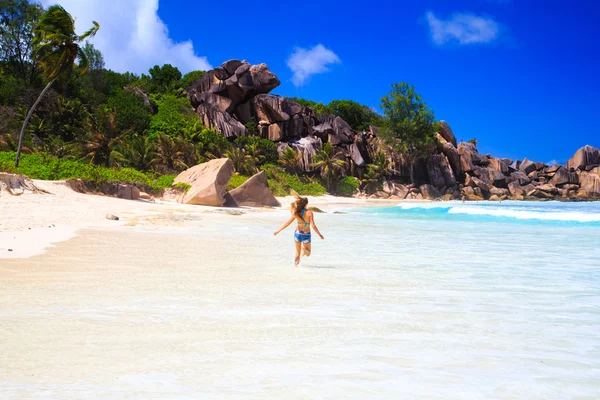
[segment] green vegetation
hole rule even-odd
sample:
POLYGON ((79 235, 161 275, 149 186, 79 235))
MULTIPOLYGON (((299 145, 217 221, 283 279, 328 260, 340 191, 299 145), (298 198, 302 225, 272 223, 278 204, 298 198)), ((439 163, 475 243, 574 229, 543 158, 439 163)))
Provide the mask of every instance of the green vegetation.
POLYGON ((331 192, 331 190, 333 180, 338 176, 338 174, 345 170, 347 166, 347 161, 342 160, 343 154, 335 151, 331 143, 329 142, 324 145, 323 149, 318 151, 315 157, 315 162, 311 165, 321 171, 321 176, 326 179, 327 187, 331 192))
POLYGON ((0 152, 0 171, 23 174, 33 179, 52 180, 80 179, 98 184, 104 182, 122 182, 143 185, 155 190, 159 190, 171 187, 173 178, 172 176, 155 178, 152 174, 146 174, 130 168, 113 169, 54 157, 45 153, 23 154, 19 167, 14 167, 15 152, 0 152))
POLYGON ((382 132, 393 149, 403 155, 408 161, 410 165, 410 175, 411 183, 414 183, 414 163, 420 158, 427 156, 431 151, 431 146, 434 142, 435 133, 439 126, 435 121, 433 112, 427 106, 416 92, 414 87, 402 81, 400 84, 394 83, 388 97, 384 96, 381 101, 381 107, 386 118, 385 128, 382 132))
POLYGON ((174 175, 161 175, 163 176, 159 176, 155 181, 155 184, 159 187, 165 188, 169 188, 173 186, 174 180, 177 177, 174 175))
POLYGON ((175 184, 173 187, 184 192, 186 192, 193 187, 189 184, 182 182, 175 184))
POLYGON ((351 197, 357 193, 359 189, 360 185, 360 181, 355 177, 347 176, 342 179, 337 183, 335 193, 341 196, 351 197))
POLYGON ((249 177, 237 174, 236 172, 231 178, 228 184, 227 190, 230 191, 240 186, 249 179, 249 177))
MULTIPOLYGON (((398 175, 393 169, 388 156, 376 153, 365 167, 357 167, 340 152, 340 148, 327 142, 312 160, 303 159, 303 153, 289 146, 279 154, 277 144, 260 136, 256 120, 245 123, 249 135, 232 140, 204 126, 192 108, 183 91, 204 75, 205 71, 193 71, 184 75, 173 64, 155 65, 146 74, 118 73, 105 68, 103 56, 88 40, 100 29, 96 22, 85 34, 77 35, 73 18, 60 6, 44 8, 32 0, 0 0, 0 171, 16 171, 40 179, 80 178, 94 182, 122 180, 155 188, 172 188, 175 175, 185 169, 214 158, 230 157, 237 172, 230 184, 230 188, 239 186, 252 174, 264 169, 274 194, 287 196, 292 188, 302 195, 321 195, 327 191, 350 197, 360 189, 370 191, 380 188, 384 180, 398 175), (22 163, 13 168, 7 160, 12 155, 15 159, 22 158, 22 163), (362 176, 359 180, 347 174, 362 176)), ((298 98, 294 100, 320 114, 332 114, 342 117, 354 130, 366 130, 371 125, 380 126, 391 148, 402 153, 412 166, 416 160, 427 155, 433 143, 433 133, 437 127, 432 113, 410 85, 393 85, 393 91, 382 99, 383 116, 368 107, 350 100, 334 100, 326 104, 298 98)))
POLYGON ((370 125, 379 126, 383 125, 383 117, 375 111, 368 107, 351 100, 334 100, 326 105, 322 103, 317 103, 313 101, 301 98, 293 98, 293 100, 303 106, 310 107, 319 114, 332 114, 340 117, 346 121, 353 129, 359 131, 368 130, 370 125))
POLYGON ((93 21, 94 27, 89 30, 82 35, 76 35, 74 20, 61 6, 55 5, 50 7, 39 19, 33 30, 34 36, 32 44, 34 57, 38 60, 39 67, 43 72, 43 76, 48 82, 29 111, 22 127, 19 139, 19 143, 15 160, 15 167, 18 166, 25 132, 27 125, 40 101, 56 80, 72 71, 75 61, 79 60, 78 67, 83 74, 88 70, 88 61, 85 54, 79 46, 86 38, 94 36, 99 28, 98 22, 93 21))

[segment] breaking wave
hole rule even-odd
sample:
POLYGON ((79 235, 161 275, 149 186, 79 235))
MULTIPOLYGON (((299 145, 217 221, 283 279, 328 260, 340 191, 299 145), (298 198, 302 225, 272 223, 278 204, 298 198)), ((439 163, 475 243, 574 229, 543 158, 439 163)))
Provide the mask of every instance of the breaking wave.
POLYGON ((559 203, 529 204, 510 202, 490 206, 490 203, 476 205, 457 203, 443 203, 433 204, 425 203, 401 204, 396 207, 406 212, 430 214, 437 214, 464 215, 515 219, 524 220, 556 221, 569 222, 592 223, 600 223, 600 204, 596 203, 559 203))

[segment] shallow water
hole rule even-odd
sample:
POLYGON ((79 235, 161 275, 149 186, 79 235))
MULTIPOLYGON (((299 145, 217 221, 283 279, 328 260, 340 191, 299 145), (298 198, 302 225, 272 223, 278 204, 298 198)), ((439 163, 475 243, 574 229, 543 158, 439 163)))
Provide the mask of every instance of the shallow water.
POLYGON ((3 262, 2 267, 13 272, 0 274, 0 352, 4 355, 0 368, 0 393, 2 398, 319 398, 558 399, 596 399, 600 390, 600 208, 599 204, 531 203, 405 203, 401 206, 347 209, 345 214, 317 214, 317 221, 326 241, 314 240, 314 255, 299 269, 292 268, 292 228, 274 238, 272 234, 285 219, 285 214, 226 216, 217 224, 200 219, 187 222, 182 228, 124 228, 118 231, 87 231, 40 257, 3 262))

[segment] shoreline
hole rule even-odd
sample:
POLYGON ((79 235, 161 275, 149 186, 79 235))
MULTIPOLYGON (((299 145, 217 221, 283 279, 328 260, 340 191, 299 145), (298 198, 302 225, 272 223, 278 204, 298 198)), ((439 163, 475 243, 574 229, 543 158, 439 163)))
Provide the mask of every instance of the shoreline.
MULTIPOLYGON (((170 201, 158 200, 154 202, 143 200, 125 200, 103 195, 78 193, 65 185, 63 181, 52 181, 34 180, 35 185, 47 192, 46 194, 35 194, 26 192, 20 196, 4 196, 0 198, 0 259, 29 258, 43 253, 49 248, 61 242, 72 239, 80 229, 91 228, 118 228, 126 226, 177 226, 188 220, 217 218, 222 215, 238 215, 251 214, 256 216, 287 211, 294 197, 290 196, 276 198, 283 204, 280 208, 224 207, 214 207, 182 204, 170 201), (106 220, 107 213, 120 217, 118 221, 106 220)), ((359 207, 381 207, 403 204, 461 204, 462 200, 447 200, 443 201, 423 200, 370 199, 366 198, 324 195, 322 196, 308 196, 310 207, 315 207, 326 213, 343 213, 345 209, 359 207)), ((481 200, 491 204, 500 204, 503 202, 481 200)), ((561 199, 541 201, 543 202, 554 201, 561 202, 561 199)), ((536 200, 523 200, 530 203, 536 200)))

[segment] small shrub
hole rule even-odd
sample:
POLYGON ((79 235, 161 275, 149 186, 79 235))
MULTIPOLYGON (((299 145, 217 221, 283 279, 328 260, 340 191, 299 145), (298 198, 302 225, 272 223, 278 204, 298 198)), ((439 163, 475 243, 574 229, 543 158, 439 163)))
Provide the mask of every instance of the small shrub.
POLYGON ((249 179, 249 177, 242 175, 240 175, 236 173, 231 178, 228 184, 227 190, 229 191, 234 189, 240 186, 249 179))
POLYGON ((336 194, 344 196, 350 197, 357 193, 360 185, 360 181, 356 178, 351 176, 347 176, 338 182, 336 186, 336 194))
POLYGON ((280 173, 274 178, 268 180, 271 190, 275 196, 288 196, 291 189, 295 190, 298 194, 302 195, 317 196, 324 195, 326 191, 325 187, 318 183, 310 181, 304 181, 297 176, 284 173, 280 173))
POLYGON ((157 184, 151 175, 129 168, 114 169, 83 163, 61 158, 57 158, 47 154, 43 153, 26 154, 22 155, 18 169, 13 167, 16 152, 0 152, 0 171, 23 174, 33 179, 52 180, 80 179, 98 184, 102 182, 119 182, 143 185, 157 191, 165 188, 161 184, 157 184))
POLYGON ((184 192, 187 192, 192 186, 189 184, 183 182, 179 182, 173 186, 174 188, 180 190, 184 192))
POLYGON ((176 176, 174 175, 162 175, 155 180, 155 184, 157 187, 164 188, 169 188, 173 186, 173 183, 176 176))

